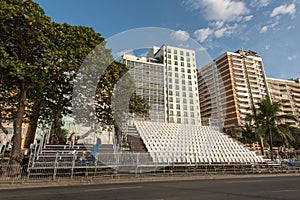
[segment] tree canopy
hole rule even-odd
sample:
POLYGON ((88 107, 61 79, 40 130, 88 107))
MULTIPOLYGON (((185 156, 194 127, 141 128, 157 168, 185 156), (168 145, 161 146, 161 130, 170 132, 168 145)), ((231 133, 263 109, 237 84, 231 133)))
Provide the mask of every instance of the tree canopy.
MULTIPOLYGON (((21 162, 22 157, 21 152, 21 146, 22 126, 23 122, 29 122, 29 136, 27 145, 32 141, 38 120, 41 119, 50 124, 54 124, 54 128, 58 133, 60 130, 62 116, 71 113, 72 100, 73 96, 73 88, 80 79, 75 79, 78 75, 79 68, 83 66, 84 70, 79 73, 86 73, 88 80, 82 79, 82 81, 93 83, 96 92, 96 86, 99 93, 103 93, 101 99, 104 100, 94 103, 105 109, 100 110, 97 116, 104 124, 113 124, 111 116, 111 101, 107 98, 111 96, 114 85, 127 70, 126 66, 114 61, 111 55, 111 51, 105 48, 105 42, 100 33, 96 33, 92 28, 81 26, 75 26, 53 22, 50 18, 45 15, 43 9, 37 4, 30 0, 3 0, 0 4, 0 22, 1 20, 0 39, 0 128, 5 132, 2 122, 13 122, 14 129, 13 146, 11 157, 11 162, 21 162), (99 66, 101 70, 95 70, 99 66)), ((133 97, 133 102, 139 102, 136 104, 133 103, 131 107, 142 113, 147 113, 140 108, 148 108, 145 101, 137 97, 133 97), (138 106, 140 101, 142 107, 138 106)), ((95 97, 95 92, 90 95, 95 97)), ((93 108, 95 111, 95 104, 93 108)))

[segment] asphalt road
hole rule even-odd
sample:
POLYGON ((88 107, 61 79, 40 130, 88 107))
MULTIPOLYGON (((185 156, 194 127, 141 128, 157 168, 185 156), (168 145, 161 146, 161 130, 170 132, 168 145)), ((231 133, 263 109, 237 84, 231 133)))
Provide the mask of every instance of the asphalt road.
POLYGON ((274 200, 281 199, 300 200, 300 176, 288 176, 286 177, 268 177, 217 179, 174 181, 146 182, 130 183, 101 184, 95 185, 69 186, 36 188, 0 190, 0 200, 43 200, 66 199, 75 200, 79 199, 94 200, 101 200, 106 199, 110 200, 114 199, 127 200, 141 199, 152 200, 167 200, 198 199, 213 200, 217 199, 244 200, 255 200, 260 199, 265 200, 269 199, 274 200))

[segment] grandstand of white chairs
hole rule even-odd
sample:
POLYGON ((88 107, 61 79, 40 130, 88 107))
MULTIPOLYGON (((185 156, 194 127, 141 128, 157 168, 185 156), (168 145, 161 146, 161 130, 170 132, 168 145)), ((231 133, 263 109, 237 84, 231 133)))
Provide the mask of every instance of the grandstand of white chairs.
POLYGON ((264 163, 263 158, 237 142, 228 136, 212 128, 212 127, 196 125, 189 125, 169 123, 164 123, 145 121, 135 121, 134 123, 139 134, 152 158, 155 163, 192 163, 215 164, 220 164, 224 163, 233 164, 251 164, 264 163))

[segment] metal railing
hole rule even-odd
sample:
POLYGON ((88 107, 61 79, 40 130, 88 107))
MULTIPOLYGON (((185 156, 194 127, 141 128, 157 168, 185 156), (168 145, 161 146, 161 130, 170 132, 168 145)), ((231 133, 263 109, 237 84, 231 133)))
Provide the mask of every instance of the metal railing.
POLYGON ((0 165, 0 183, 20 183, 34 181, 38 181, 43 182, 48 181, 71 180, 84 180, 114 178, 130 177, 134 178, 139 177, 179 176, 208 175, 230 175, 253 174, 296 173, 300 173, 300 167, 276 164, 254 164, 248 163, 244 164, 240 163, 216 163, 212 164, 202 163, 179 163, 157 162, 153 161, 149 154, 130 153, 106 154, 100 154, 94 163, 87 160, 84 162, 78 158, 77 154, 69 155, 63 155, 57 152, 52 155, 48 155, 50 161, 36 161, 30 165, 26 165, 22 166, 5 164, 6 165, 0 165))

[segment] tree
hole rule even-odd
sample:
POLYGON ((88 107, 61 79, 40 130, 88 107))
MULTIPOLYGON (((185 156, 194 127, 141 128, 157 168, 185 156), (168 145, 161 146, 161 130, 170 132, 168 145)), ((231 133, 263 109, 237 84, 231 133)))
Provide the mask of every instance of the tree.
POLYGON ((254 121, 255 133, 260 136, 266 139, 267 139, 270 149, 270 156, 272 160, 273 158, 273 142, 274 136, 275 136, 279 137, 286 146, 289 146, 289 141, 293 141, 294 139, 291 133, 291 127, 287 124, 284 122, 287 120, 292 120, 297 121, 296 117, 295 116, 286 114, 287 115, 281 115, 279 114, 280 110, 280 104, 277 102, 273 102, 273 104, 268 96, 267 98, 262 100, 259 104, 258 112, 255 114, 247 116, 250 120, 254 121))
MULTIPOLYGON (((11 161, 20 163, 22 159, 21 152, 21 142, 22 126, 26 111, 30 111, 28 101, 30 91, 41 91, 47 86, 54 83, 58 78, 67 73, 74 73, 82 62, 84 57, 91 51, 91 46, 87 47, 86 42, 95 45, 104 40, 100 35, 89 28, 81 27, 75 27, 65 24, 59 24, 51 22, 49 17, 45 16, 43 10, 35 3, 30 0, 26 1, 20 0, 7 0, 1 1, 0 18, 1 23, 0 46, 0 85, 5 87, 8 82, 13 90, 15 100, 11 108, 11 119, 13 119, 14 127, 13 147, 11 157, 11 161)), ((6 90, 4 95, 9 95, 12 90, 6 90)), ((34 98, 30 102, 35 103, 34 98)))
POLYGON ((250 122, 246 122, 244 126, 240 126, 238 127, 238 131, 242 134, 242 138, 240 139, 241 141, 242 142, 246 144, 250 144, 250 145, 256 141, 257 141, 257 136, 254 131, 255 131, 253 126, 250 122))

